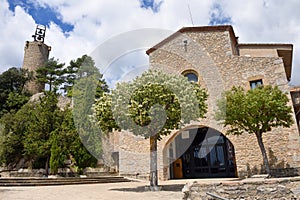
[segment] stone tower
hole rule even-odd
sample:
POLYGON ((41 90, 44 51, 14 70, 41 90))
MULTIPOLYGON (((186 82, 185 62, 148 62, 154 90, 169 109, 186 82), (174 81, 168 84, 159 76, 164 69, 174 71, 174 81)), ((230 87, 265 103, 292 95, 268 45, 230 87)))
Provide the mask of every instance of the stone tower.
POLYGON ((24 54, 23 66, 22 67, 23 69, 27 69, 32 72, 34 76, 33 80, 28 83, 27 82, 26 88, 33 94, 39 93, 43 91, 45 86, 46 85, 40 84, 38 83, 35 77, 36 71, 39 67, 43 66, 48 59, 50 50, 51 50, 51 47, 45 44, 44 43, 44 42, 46 27, 42 25, 37 25, 35 33, 32 37, 34 38, 34 41, 26 41, 25 45, 24 54))

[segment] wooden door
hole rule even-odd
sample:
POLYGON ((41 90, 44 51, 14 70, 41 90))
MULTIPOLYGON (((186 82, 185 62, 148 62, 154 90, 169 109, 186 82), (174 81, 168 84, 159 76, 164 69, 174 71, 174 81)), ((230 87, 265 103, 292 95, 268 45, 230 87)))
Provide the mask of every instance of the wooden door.
POLYGON ((180 157, 178 160, 177 158, 177 160, 173 162, 173 168, 174 178, 177 179, 183 178, 182 165, 182 161, 180 157))

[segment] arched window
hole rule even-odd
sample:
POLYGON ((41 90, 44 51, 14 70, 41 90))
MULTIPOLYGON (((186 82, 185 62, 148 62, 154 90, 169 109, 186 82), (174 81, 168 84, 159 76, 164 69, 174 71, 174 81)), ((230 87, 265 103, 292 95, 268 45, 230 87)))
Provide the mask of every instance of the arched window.
POLYGON ((183 75, 188 78, 188 81, 198 82, 198 77, 196 73, 192 71, 186 71, 188 72, 184 72, 183 75))

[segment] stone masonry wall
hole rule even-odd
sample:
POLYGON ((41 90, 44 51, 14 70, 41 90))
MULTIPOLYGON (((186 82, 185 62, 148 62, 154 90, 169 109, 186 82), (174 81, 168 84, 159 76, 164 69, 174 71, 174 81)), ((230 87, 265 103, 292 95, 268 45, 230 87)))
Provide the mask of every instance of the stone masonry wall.
MULTIPOLYGON (((31 42, 27 41, 25 45, 24 52, 23 69, 27 69, 35 74, 36 69, 39 67, 43 66, 48 59, 49 55, 49 52, 52 48, 43 43, 35 41, 31 42)), ((33 94, 35 94, 43 91, 45 86, 37 83, 35 79, 26 85, 26 88, 33 94)))
MULTIPOLYGON (((216 32, 191 32, 185 33, 169 42, 150 54, 150 62, 151 68, 159 69, 167 73, 175 73, 180 74, 186 70, 193 70, 197 72, 200 78, 199 83, 208 90, 209 97, 208 100, 208 112, 205 119, 200 121, 199 125, 204 125, 216 129, 225 134, 226 130, 220 126, 214 118, 214 112, 216 108, 216 101, 220 98, 223 91, 228 90, 233 86, 241 86, 249 90, 249 81, 259 78, 263 79, 263 84, 277 85, 283 92, 289 92, 288 82, 285 73, 282 59, 278 57, 250 57, 233 55, 229 34, 230 33, 218 31, 216 32), (187 49, 183 47, 182 40, 187 40, 187 49)), ((300 149, 299 134, 295 123, 291 128, 278 128, 269 133, 265 134, 263 138, 266 145, 266 149, 273 153, 273 160, 278 162, 273 163, 273 167, 295 167, 299 166, 299 147, 300 149)), ((239 176, 243 176, 245 171, 260 169, 262 164, 261 154, 255 136, 247 134, 240 136, 227 136, 233 144, 235 148, 237 168, 239 176)), ((288 105, 292 106, 291 100, 288 105)))
POLYGON ((245 48, 240 48, 240 55, 245 55, 245 56, 249 55, 249 56, 251 55, 253 57, 263 57, 262 55, 264 55, 264 57, 272 57, 278 56, 277 50, 275 49, 259 49, 255 48, 257 49, 245 48))
MULTIPOLYGON (((214 114, 217 107, 217 100, 221 98, 221 94, 233 86, 241 86, 246 89, 250 89, 249 81, 257 79, 262 79, 264 84, 277 85, 283 92, 289 92, 288 82, 285 73, 282 59, 278 57, 251 57, 235 55, 232 50, 234 48, 230 39, 230 35, 228 31, 212 31, 208 32, 185 32, 164 44, 150 54, 150 67, 168 73, 181 74, 186 71, 191 70, 197 73, 199 77, 199 84, 207 90, 209 95, 208 100, 208 112, 205 119, 200 119, 200 122, 194 123, 186 127, 201 126, 205 126, 213 128, 225 134, 226 130, 214 118, 214 114)), ((300 167, 300 153, 299 155, 300 141, 299 134, 296 123, 289 128, 277 128, 268 133, 263 136, 265 146, 272 161, 271 162, 273 168, 292 167, 300 167)), ((120 143, 120 174, 128 172, 148 174, 149 170, 149 141, 142 138, 139 139, 135 136, 124 137, 120 143)), ((228 135, 227 138, 234 144, 238 176, 242 177, 246 176, 250 173, 259 173, 262 165, 262 157, 255 136, 244 133, 242 136, 236 136, 228 135)), ((158 144, 158 155, 159 179, 168 179, 169 175, 168 168, 166 145, 176 137, 180 132, 180 130, 174 130, 170 135, 165 137, 158 144)), ((292 106, 291 99, 288 105, 292 106)))
POLYGON ((147 138, 147 140, 140 136, 136 136, 128 132, 123 131, 119 135, 119 174, 124 176, 128 176, 136 178, 148 179, 150 168, 150 149, 150 142, 147 138))
POLYGON ((299 176, 294 178, 274 179, 257 180, 253 179, 240 181, 230 181, 219 183, 208 184, 199 183, 195 182, 190 184, 186 184, 183 189, 184 195, 184 200, 198 200, 205 199, 209 200, 220 199, 241 200, 239 199, 248 200, 267 200, 271 199, 273 200, 277 199, 284 200, 295 200, 300 198, 300 187, 299 176))

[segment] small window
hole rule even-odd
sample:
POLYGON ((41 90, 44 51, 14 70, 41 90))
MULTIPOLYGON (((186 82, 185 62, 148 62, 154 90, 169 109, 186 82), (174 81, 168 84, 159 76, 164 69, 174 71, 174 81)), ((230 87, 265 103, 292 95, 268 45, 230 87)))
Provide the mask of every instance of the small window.
POLYGON ((251 89, 257 88, 258 86, 262 86, 263 84, 263 83, 262 79, 260 79, 256 80, 250 81, 250 85, 251 89))
POLYGON ((191 72, 187 72, 189 73, 185 73, 184 76, 188 78, 188 81, 198 82, 198 77, 195 73, 191 72))

